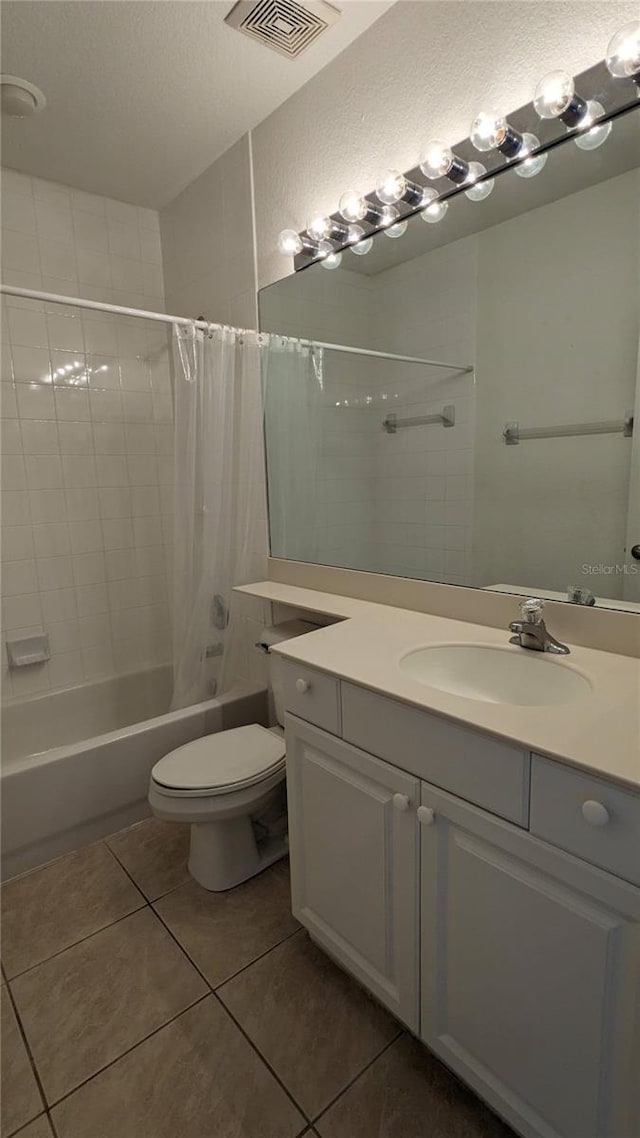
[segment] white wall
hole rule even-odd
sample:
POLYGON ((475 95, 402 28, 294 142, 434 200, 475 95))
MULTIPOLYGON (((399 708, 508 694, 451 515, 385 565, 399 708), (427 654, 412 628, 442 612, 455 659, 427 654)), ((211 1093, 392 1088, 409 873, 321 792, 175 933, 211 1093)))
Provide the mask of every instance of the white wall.
POLYGON ((259 285, 267 284, 291 271, 291 262, 276 251, 277 234, 285 226, 300 230, 314 211, 333 212, 344 189, 372 190, 384 168, 411 169, 425 141, 436 136, 455 142, 466 137, 475 114, 483 107, 515 108, 530 101, 539 78, 558 66, 576 74, 603 59, 610 36, 625 23, 638 17, 637 1, 535 0, 427 0, 410 0, 397 4, 362 36, 253 131, 259 285))
POLYGON ((167 310, 174 314, 195 317, 200 315, 212 321, 243 327, 257 327, 257 322, 249 135, 245 135, 160 212, 160 218, 167 310))
MULTIPOLYGON (((2 388, 2 640, 47 631, 52 652, 50 663, 8 672, 3 648, 3 698, 60 687, 168 659, 168 565, 171 539, 172 409, 166 330, 160 325, 8 297, 3 299, 2 388)), ((2 174, 2 276, 5 283, 148 309, 163 308, 163 281, 157 213, 4 170, 2 174)))

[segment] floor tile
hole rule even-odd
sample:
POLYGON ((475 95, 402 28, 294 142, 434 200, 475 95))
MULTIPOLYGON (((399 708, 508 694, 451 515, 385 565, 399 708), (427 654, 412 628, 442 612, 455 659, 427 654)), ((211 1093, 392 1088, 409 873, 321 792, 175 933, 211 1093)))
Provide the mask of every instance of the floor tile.
POLYGON ((0 1132, 3 1138, 23 1126, 43 1111, 43 1105, 31 1064, 18 1025, 8 992, 4 987, 1 993, 1 1038, 2 1054, 1 1077, 0 1132))
POLYGON ((152 911, 147 907, 69 949, 10 983, 48 1103, 54 1102, 201 997, 208 988, 152 911))
POLYGON ((154 818, 150 818, 107 839, 107 844, 141 890, 149 900, 154 900, 189 879, 187 867, 190 831, 189 825, 167 822, 154 818))
POLYGON ((306 1122, 225 1012, 213 995, 188 1011, 75 1092, 52 1111, 59 1138, 187 1138, 295 1138, 305 1129, 306 1122))
POLYGON ((295 931, 299 926, 291 913, 289 887, 286 876, 274 868, 225 893, 210 893, 191 880, 155 903, 156 910, 212 986, 217 986, 295 931))
POLYGON ((17 1133, 13 1138, 53 1138, 53 1133, 46 1115, 43 1114, 17 1133))
POLYGON ((48 865, 6 883, 1 889, 3 926, 2 959, 7 976, 11 978, 144 905, 144 899, 104 844, 98 843, 67 855, 48 865))
POLYGON ((428 1134, 429 1138, 516 1138, 512 1130, 499 1120, 472 1092, 468 1090, 420 1043, 404 1035, 377 1059, 315 1125, 321 1138, 396 1138, 423 1138, 428 1134))
POLYGON ((318 1114, 399 1032, 398 1023, 318 949, 304 933, 299 933, 274 949, 218 990, 220 997, 310 1118, 318 1114))

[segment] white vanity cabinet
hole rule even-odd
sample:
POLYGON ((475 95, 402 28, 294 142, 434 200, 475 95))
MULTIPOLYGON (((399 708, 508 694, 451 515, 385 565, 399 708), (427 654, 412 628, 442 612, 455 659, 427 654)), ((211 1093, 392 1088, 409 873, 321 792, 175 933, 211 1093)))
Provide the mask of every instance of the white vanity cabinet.
POLYGON ((416 816, 420 793, 419 780, 288 714, 287 719, 287 782, 293 913, 317 940, 417 1034, 418 1026, 418 827, 416 816))
POLYGON ((421 827, 421 1038, 526 1138, 628 1138, 640 1134, 638 1107, 640 899, 637 889, 428 784, 422 784, 422 801, 428 823, 421 827))
POLYGON ((348 969, 525 1138, 638 1138, 640 1134, 640 889, 636 886, 640 794, 589 778, 573 768, 528 754, 490 737, 335 679, 339 711, 307 668, 304 679, 318 700, 297 701, 286 723, 293 912, 321 945, 348 969), (608 826, 593 812, 596 799, 607 810, 608 826))

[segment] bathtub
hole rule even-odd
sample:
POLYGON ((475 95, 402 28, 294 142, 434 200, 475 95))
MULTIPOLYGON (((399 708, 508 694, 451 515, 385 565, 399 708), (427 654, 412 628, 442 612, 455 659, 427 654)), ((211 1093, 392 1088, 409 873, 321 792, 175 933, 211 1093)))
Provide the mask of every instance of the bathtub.
POLYGON ((197 737, 252 722, 268 724, 266 691, 243 684, 217 698, 174 712, 167 711, 171 693, 171 667, 164 666, 6 703, 2 712, 2 759, 0 769, 0 788, 2 804, 2 879, 6 879, 116 831, 149 815, 147 792, 150 771, 155 762, 167 752, 197 737))

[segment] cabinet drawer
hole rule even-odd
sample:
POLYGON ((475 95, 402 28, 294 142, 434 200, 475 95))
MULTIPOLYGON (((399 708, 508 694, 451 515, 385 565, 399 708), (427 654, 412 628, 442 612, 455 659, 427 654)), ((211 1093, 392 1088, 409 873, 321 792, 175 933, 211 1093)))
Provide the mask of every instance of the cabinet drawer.
POLYGON ((343 737, 350 742, 437 786, 522 826, 526 826, 528 818, 529 754, 522 749, 458 725, 439 717, 350 684, 342 683, 343 737))
POLYGON ((530 827, 533 834, 631 882, 640 885, 640 795, 559 763, 534 755, 532 759, 530 827))
POLYGON ((336 735, 340 735, 340 695, 339 682, 336 678, 294 662, 283 659, 281 663, 284 703, 287 711, 336 735))

